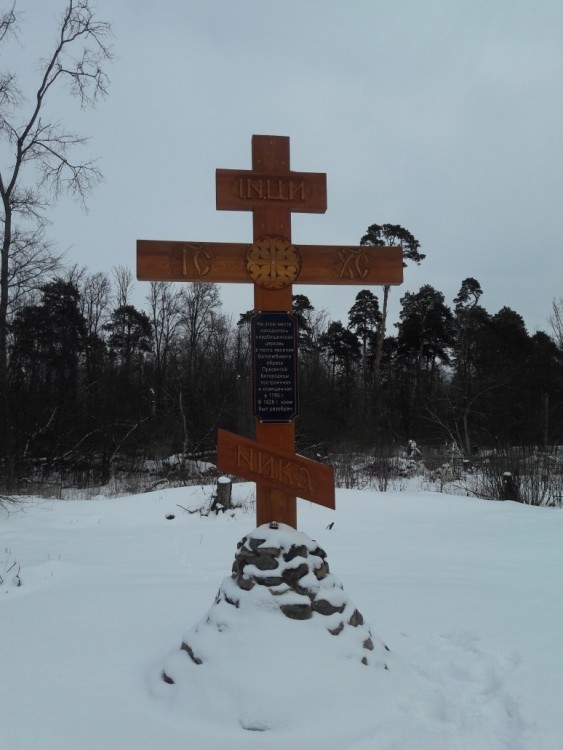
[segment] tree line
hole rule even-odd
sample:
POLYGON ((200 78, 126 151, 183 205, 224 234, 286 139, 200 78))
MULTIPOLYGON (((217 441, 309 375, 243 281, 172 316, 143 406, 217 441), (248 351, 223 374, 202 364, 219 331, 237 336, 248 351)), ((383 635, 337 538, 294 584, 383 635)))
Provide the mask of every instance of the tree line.
MULTIPOLYGON (((112 276, 74 267, 46 282, 14 311, 8 329, 8 393, 10 422, 3 430, 2 463, 3 485, 13 488, 38 469, 70 478, 86 475, 92 480, 107 481, 115 467, 178 454, 191 457, 213 452, 217 426, 253 437, 250 312, 241 315, 236 322, 222 313, 218 287, 214 284, 150 282, 144 310, 131 304, 132 275, 125 267, 114 268, 112 276)), ((304 453, 328 453, 345 443, 361 450, 374 450, 376 446, 404 444, 410 439, 430 444, 453 443, 468 457, 480 448, 498 445, 544 445, 563 442, 563 350, 560 343, 543 331, 529 335, 521 315, 506 306, 492 315, 480 303, 483 289, 475 278, 463 279, 452 306, 447 305, 443 293, 426 283, 417 292, 403 292, 398 322, 387 332, 379 296, 367 288, 359 291, 345 321, 331 320, 326 310, 316 310, 304 294, 293 295, 293 312, 298 321, 300 414, 296 422, 298 449, 304 453)))

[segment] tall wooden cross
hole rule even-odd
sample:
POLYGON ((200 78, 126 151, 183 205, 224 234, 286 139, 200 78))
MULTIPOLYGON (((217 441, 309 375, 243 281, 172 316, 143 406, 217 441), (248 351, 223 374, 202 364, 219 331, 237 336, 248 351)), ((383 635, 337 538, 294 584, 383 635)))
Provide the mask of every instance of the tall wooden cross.
POLYGON ((275 521, 297 527, 296 496, 334 508, 334 476, 331 468, 295 454, 296 385, 291 370, 295 367, 296 327, 291 315, 293 283, 307 284, 392 285, 403 283, 402 248, 385 247, 293 245, 291 235, 291 212, 325 213, 326 209, 326 174, 290 171, 289 137, 254 135, 252 139, 252 170, 216 170, 217 209, 253 211, 253 244, 138 240, 137 245, 137 276, 139 280, 164 281, 251 282, 254 286, 254 316, 253 327, 254 411, 256 418, 256 440, 250 440, 223 430, 218 430, 218 465, 221 470, 256 482, 256 507, 257 525, 275 521))

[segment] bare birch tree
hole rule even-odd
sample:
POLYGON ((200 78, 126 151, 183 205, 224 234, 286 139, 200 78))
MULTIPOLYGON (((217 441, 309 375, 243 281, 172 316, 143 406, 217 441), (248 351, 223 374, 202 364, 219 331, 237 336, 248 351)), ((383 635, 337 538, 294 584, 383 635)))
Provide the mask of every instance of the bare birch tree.
POLYGON ((153 351, 154 355, 157 391, 156 396, 157 403, 163 396, 160 392, 166 381, 168 360, 181 323, 181 315, 183 310, 184 292, 180 289, 174 288, 171 282, 151 281, 147 299, 149 308, 149 315, 153 328, 153 351))
MULTIPOLYGON (((89 0, 67 0, 50 53, 40 60, 37 69, 37 84, 26 97, 19 86, 17 73, 0 69, 0 139, 2 159, 0 166, 0 452, 9 457, 8 330, 10 304, 24 293, 41 276, 55 269, 58 261, 45 237, 46 210, 64 192, 69 192, 83 203, 92 187, 100 181, 101 175, 95 161, 76 158, 78 148, 86 143, 86 138, 65 128, 64 124, 47 113, 47 107, 56 92, 66 85, 83 107, 92 106, 107 93, 109 80, 103 66, 113 57, 108 42, 111 35, 110 23, 95 19, 89 0)), ((15 1, 7 11, 0 11, 0 54, 4 51, 8 40, 19 33, 19 21, 15 1)))
POLYGON ((552 337, 561 351, 563 351, 563 296, 558 299, 553 299, 552 304, 552 311, 549 317, 548 321, 552 330, 552 337))
POLYGON ((115 288, 113 301, 116 309, 130 305, 130 297, 135 286, 131 269, 127 266, 119 265, 113 267, 112 270, 113 279, 115 288))

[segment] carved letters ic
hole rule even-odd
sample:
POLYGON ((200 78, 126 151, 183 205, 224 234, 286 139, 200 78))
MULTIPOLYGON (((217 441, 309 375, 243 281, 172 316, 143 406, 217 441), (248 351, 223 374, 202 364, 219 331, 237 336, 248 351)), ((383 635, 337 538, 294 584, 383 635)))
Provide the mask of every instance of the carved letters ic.
POLYGON ((211 270, 213 259, 212 253, 201 245, 195 244, 184 244, 182 248, 182 272, 184 276, 192 275, 192 266, 198 276, 203 277, 207 275, 211 270))
POLYGON ((238 445, 237 450, 237 464, 239 468, 249 470, 265 478, 271 479, 281 483, 294 490, 305 490, 313 491, 312 481, 309 472, 305 467, 294 464, 290 459, 281 458, 256 448, 238 445))

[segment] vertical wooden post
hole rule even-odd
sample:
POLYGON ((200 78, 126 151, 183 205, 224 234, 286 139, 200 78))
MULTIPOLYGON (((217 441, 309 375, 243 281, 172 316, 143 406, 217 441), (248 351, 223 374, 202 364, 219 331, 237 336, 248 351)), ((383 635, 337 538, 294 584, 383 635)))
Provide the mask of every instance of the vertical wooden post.
MULTIPOLYGON (((290 152, 289 137, 254 135, 252 139, 252 171, 258 173, 282 175, 290 171, 290 152)), ((296 497, 279 490, 258 483, 256 488, 257 514, 257 526, 275 520, 297 528, 296 497)), ((253 209, 253 241, 265 236, 278 236, 291 241, 291 211, 278 204, 253 209)), ((283 424, 266 424, 256 420, 256 437, 258 442, 266 446, 293 454, 295 449, 295 433, 294 422, 283 424)), ((292 285, 279 289, 266 289, 255 283, 254 288, 254 312, 267 311, 292 311, 292 285)))

